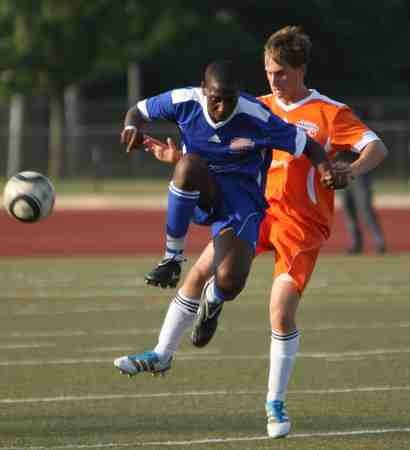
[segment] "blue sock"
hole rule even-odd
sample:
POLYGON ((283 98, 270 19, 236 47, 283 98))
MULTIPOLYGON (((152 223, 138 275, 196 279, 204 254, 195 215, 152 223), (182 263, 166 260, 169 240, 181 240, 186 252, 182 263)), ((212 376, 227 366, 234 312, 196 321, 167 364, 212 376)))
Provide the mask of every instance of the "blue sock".
POLYGON ((200 191, 185 191, 176 187, 172 181, 169 186, 168 199, 167 222, 167 242, 166 255, 170 256, 180 254, 183 252, 184 246, 184 239, 188 231, 189 225, 200 196, 200 191))

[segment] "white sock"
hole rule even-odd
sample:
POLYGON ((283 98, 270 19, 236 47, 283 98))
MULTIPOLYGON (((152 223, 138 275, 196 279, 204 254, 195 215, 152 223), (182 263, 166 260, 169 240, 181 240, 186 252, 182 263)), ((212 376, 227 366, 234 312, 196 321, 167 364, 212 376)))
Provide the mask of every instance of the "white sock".
POLYGON ((173 355, 179 346, 181 339, 186 330, 191 327, 195 318, 197 310, 199 306, 199 300, 191 299, 184 296, 178 291, 175 297, 170 304, 166 315, 159 335, 158 342, 154 350, 159 356, 161 358, 167 359, 173 355))
POLYGON ((292 373, 299 345, 299 333, 297 329, 292 332, 284 335, 272 331, 270 354, 270 364, 267 401, 278 400, 284 401, 290 377, 292 373))
POLYGON ((206 299, 209 303, 219 303, 223 302, 223 299, 219 298, 216 294, 215 289, 215 279, 213 276, 207 283, 204 287, 204 295, 206 299))
POLYGON ((167 234, 166 237, 166 249, 164 257, 166 259, 171 259, 175 257, 177 255, 182 255, 184 251, 184 247, 185 237, 179 238, 174 238, 171 236, 167 234))

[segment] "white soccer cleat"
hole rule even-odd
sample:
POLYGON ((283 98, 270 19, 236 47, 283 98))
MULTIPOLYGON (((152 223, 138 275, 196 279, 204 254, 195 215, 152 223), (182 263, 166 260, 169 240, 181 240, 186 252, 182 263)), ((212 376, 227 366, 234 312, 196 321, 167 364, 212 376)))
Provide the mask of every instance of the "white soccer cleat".
POLYGON ((171 368, 172 357, 165 361, 159 358, 157 353, 150 351, 140 354, 130 355, 121 357, 114 360, 114 366, 119 369, 121 373, 132 376, 142 372, 148 372, 154 375, 162 374, 171 368))
POLYGON ((266 401, 267 427, 267 432, 269 437, 274 438, 278 438, 285 437, 290 431, 291 426, 289 418, 283 401, 278 400, 266 401))

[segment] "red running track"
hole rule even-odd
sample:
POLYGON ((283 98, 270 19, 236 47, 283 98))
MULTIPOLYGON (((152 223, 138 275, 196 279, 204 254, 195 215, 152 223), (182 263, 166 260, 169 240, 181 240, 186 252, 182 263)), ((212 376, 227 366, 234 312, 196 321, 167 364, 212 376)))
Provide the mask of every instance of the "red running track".
MULTIPOLYGON (((159 254, 163 252, 164 241, 165 211, 121 210, 74 211, 70 210, 57 211, 43 222, 35 224, 22 224, 11 218, 4 211, 0 212, 0 256, 71 256, 159 254)), ((388 250, 394 253, 410 251, 410 210, 396 209, 384 209, 379 211, 381 221, 386 233, 388 250)), ((349 244, 349 237, 344 225, 341 214, 338 210, 332 236, 323 248, 322 253, 341 253, 349 244)), ((201 251, 210 236, 207 227, 192 226, 187 243, 187 253, 195 253, 201 251)), ((366 231, 366 252, 372 252, 371 239, 366 231)))

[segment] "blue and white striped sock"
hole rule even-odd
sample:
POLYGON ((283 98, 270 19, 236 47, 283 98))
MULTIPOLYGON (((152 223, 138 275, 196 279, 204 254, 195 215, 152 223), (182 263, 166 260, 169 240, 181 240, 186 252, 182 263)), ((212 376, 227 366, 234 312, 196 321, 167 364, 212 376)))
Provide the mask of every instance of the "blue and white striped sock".
POLYGON ((170 258, 176 255, 183 253, 185 237, 188 231, 188 228, 194 213, 194 210, 198 202, 200 195, 200 191, 187 191, 177 188, 171 180, 169 185, 168 198, 167 223, 166 252, 165 257, 170 258))
POLYGON ((272 330, 270 352, 270 366, 268 384, 268 388, 267 401, 278 400, 284 401, 286 394, 289 382, 293 369, 299 345, 300 335, 297 329, 289 333, 285 334, 278 333, 272 330))

